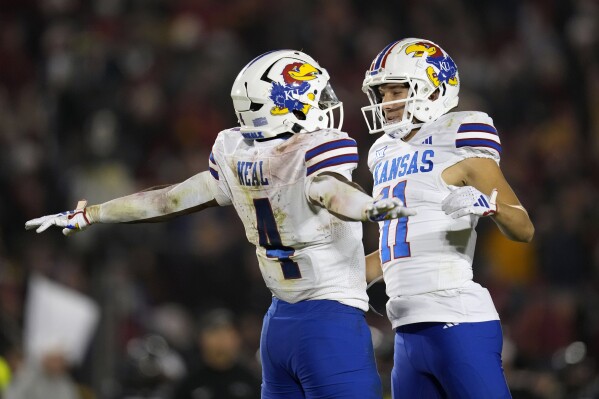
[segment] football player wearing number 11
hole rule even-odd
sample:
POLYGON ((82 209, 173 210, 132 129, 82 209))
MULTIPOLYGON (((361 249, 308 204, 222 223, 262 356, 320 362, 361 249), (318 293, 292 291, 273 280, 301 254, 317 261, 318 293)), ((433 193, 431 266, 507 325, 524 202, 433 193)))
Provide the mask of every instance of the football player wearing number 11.
POLYGON ((367 265, 370 276, 382 271, 388 296, 387 313, 395 333, 394 367, 391 375, 393 399, 436 398, 511 398, 501 364, 502 334, 499 318, 488 290, 473 281, 472 265, 476 239, 475 228, 480 217, 491 216, 502 233, 511 240, 530 242, 535 231, 528 215, 501 172, 499 164, 502 147, 491 117, 481 112, 448 112, 457 105, 460 82, 456 65, 446 52, 433 42, 420 39, 405 39, 390 44, 377 55, 366 73, 363 88, 372 105, 362 108, 371 133, 385 132, 370 149, 368 163, 374 178, 373 198, 399 198, 418 215, 380 222, 380 250, 368 256, 367 265))
POLYGON ((329 74, 314 59, 299 51, 282 50, 266 53, 254 59, 240 72, 233 85, 231 96, 240 127, 222 131, 216 139, 209 160, 209 169, 181 183, 124 197, 89 207, 82 200, 75 210, 28 221, 25 228, 42 232, 52 225, 62 227, 65 235, 82 230, 94 223, 150 222, 160 221, 213 206, 233 205, 244 225, 248 240, 254 245, 264 281, 273 294, 272 304, 264 319, 260 350, 263 369, 262 399, 336 398, 341 399, 382 399, 381 381, 376 368, 370 332, 363 313, 368 310, 361 221, 376 221, 414 215, 399 199, 392 197, 375 201, 350 180, 358 161, 356 142, 340 129, 343 116, 342 108, 329 83, 329 74), (337 112, 338 125, 334 127, 337 112))

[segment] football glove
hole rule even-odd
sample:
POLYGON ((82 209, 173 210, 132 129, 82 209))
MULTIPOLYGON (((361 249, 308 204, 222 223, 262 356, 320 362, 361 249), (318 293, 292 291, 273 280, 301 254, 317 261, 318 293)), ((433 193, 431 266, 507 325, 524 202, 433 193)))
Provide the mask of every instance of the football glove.
POLYGON ((472 186, 463 186, 452 191, 442 202, 442 210, 448 215, 455 219, 470 214, 480 216, 490 216, 497 212, 496 200, 497 194, 497 189, 494 189, 489 197, 472 186))
POLYGON ((28 230, 35 228, 37 233, 42 233, 51 226, 64 227, 62 233, 67 236, 85 229, 92 224, 87 216, 86 209, 87 201, 84 200, 79 201, 75 210, 63 212, 57 214, 45 216, 27 221, 25 224, 25 229, 28 230))
POLYGON ((416 211, 406 208, 401 200, 394 197, 392 198, 387 198, 375 201, 366 207, 366 213, 369 220, 375 222, 403 217, 416 215, 416 211))

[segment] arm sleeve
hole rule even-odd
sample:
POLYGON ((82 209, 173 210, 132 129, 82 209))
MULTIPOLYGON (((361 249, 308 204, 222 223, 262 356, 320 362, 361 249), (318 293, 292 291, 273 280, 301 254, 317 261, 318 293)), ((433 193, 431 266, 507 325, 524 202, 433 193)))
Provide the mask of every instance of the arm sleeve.
POLYGON ((458 154, 464 158, 480 157, 493 159, 499 165, 502 148, 498 133, 493 124, 493 120, 486 114, 481 112, 473 112, 464 118, 458 128, 455 143, 458 154))
POLYGON ((198 210, 214 205, 218 188, 214 179, 209 172, 205 171, 191 177, 183 182, 156 190, 145 191, 112 200, 101 204, 88 207, 88 214, 94 223, 119 223, 139 221, 158 218, 167 215, 187 213, 194 208, 198 210))
POLYGON ((357 221, 368 221, 367 210, 373 203, 373 198, 349 184, 329 174, 320 174, 315 176, 309 177, 306 186, 306 193, 309 200, 320 205, 328 210, 332 213, 346 219, 357 221))

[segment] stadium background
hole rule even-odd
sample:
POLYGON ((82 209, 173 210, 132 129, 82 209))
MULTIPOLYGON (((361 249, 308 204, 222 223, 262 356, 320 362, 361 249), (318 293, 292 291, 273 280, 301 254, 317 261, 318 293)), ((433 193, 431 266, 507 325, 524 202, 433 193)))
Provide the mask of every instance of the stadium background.
MULTIPOLYGON (((171 381, 159 367, 143 371, 127 344, 155 333, 165 338, 173 351, 183 353, 192 347, 190 322, 211 306, 227 307, 235 313, 245 340, 243 358, 259 371, 255 358, 262 315, 270 300, 259 273, 254 254, 232 209, 214 209, 163 224, 98 226, 73 238, 65 239, 57 228, 39 236, 22 228, 27 219, 72 208, 80 197, 96 203, 162 183, 174 183, 207 168, 207 158, 217 132, 236 123, 229 94, 236 73, 253 57, 271 49, 290 48, 305 50, 329 70, 333 87, 346 108, 344 129, 359 142, 361 161, 355 179, 370 190, 372 183, 366 164, 367 149, 376 137, 368 135, 359 107, 368 104, 360 89, 365 69, 383 46, 402 37, 423 37, 438 42, 457 62, 462 82, 460 108, 485 111, 493 117, 503 143, 502 169, 536 224, 536 239, 529 245, 507 242, 488 219, 480 222, 475 278, 490 289, 502 319, 505 337, 504 365, 515 398, 599 398, 599 222, 598 215, 599 95, 599 4, 592 0, 394 1, 180 0, 2 0, 0 14, 0 356, 19 354, 27 279, 34 270, 94 298, 102 306, 102 320, 84 363, 71 371, 76 380, 95 398, 159 395, 171 381)), ((369 323, 374 327, 378 366, 388 389, 393 334, 386 319, 369 312, 369 323)), ((376 249, 377 231, 375 225, 365 225, 366 251, 376 249)), ((370 290, 373 304, 382 311, 385 299, 382 285, 370 290)))

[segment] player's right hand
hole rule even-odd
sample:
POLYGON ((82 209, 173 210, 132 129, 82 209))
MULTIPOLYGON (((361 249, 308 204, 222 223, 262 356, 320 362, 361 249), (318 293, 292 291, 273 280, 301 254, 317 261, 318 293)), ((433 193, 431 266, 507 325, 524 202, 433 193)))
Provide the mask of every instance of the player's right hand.
POLYGON ((86 213, 87 200, 79 201, 75 210, 68 211, 29 220, 25 224, 25 229, 27 230, 36 229, 36 233, 42 233, 51 226, 63 227, 62 233, 67 236, 85 229, 92 224, 89 219, 86 213))
POLYGON ((445 213, 455 219, 468 215, 473 215, 481 217, 494 215, 497 211, 496 197, 498 193, 497 189, 493 189, 489 197, 472 186, 467 186, 457 187, 451 186, 452 191, 442 202, 442 209, 445 213))
POLYGON ((416 215, 416 211, 405 207, 402 201, 394 197, 392 198, 388 198, 376 200, 366 208, 366 213, 369 220, 375 222, 399 218, 402 217, 416 215))

